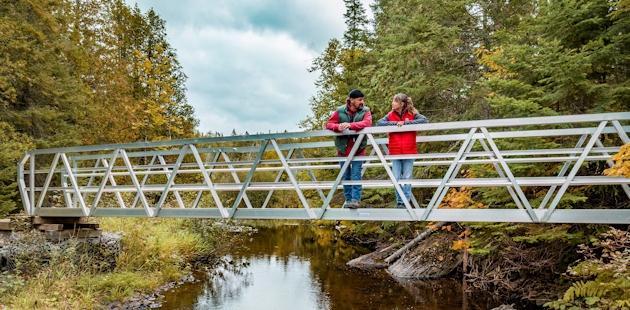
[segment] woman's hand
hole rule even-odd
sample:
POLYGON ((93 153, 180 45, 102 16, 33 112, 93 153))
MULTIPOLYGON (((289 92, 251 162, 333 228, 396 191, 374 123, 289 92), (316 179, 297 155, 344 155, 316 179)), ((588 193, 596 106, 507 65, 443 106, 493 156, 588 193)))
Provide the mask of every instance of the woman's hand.
POLYGON ((399 123, 398 121, 396 125, 399 127, 403 126, 404 125, 404 121, 399 121, 399 123))

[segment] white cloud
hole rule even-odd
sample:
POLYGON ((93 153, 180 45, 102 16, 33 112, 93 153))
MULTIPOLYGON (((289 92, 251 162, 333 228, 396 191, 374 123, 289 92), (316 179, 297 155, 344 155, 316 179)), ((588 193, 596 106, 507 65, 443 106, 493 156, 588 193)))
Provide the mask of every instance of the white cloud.
POLYGON ((288 130, 293 131, 298 129, 296 123, 309 113, 307 98, 315 92, 313 82, 316 76, 305 71, 316 54, 286 34, 267 31, 257 32, 253 30, 245 31, 211 28, 197 29, 187 26, 174 41, 180 48, 178 53, 188 76, 189 103, 196 108, 196 114, 201 120, 201 130, 210 130, 228 133, 233 129, 240 133, 247 131, 251 133, 288 130))
MULTIPOLYGON (((328 41, 333 38, 341 38, 345 27, 343 16, 345 8, 342 0, 237 0, 198 1, 141 0, 137 3, 144 13, 151 7, 165 20, 170 43, 176 50, 184 71, 189 78, 187 83, 189 103, 195 108, 195 115, 200 121, 199 131, 216 131, 228 134, 234 129, 239 133, 273 132, 299 130, 297 123, 311 112, 307 101, 317 92, 314 83, 318 73, 307 73, 313 58, 324 49, 328 41)), ((136 1, 126 0, 133 6, 136 1)))

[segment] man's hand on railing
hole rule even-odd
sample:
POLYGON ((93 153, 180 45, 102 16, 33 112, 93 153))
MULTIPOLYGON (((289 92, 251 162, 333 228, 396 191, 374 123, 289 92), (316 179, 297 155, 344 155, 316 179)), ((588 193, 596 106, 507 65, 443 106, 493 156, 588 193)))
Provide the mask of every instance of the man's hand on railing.
POLYGON ((350 123, 343 123, 339 124, 339 128, 338 126, 339 131, 343 131, 349 129, 350 127, 350 123))

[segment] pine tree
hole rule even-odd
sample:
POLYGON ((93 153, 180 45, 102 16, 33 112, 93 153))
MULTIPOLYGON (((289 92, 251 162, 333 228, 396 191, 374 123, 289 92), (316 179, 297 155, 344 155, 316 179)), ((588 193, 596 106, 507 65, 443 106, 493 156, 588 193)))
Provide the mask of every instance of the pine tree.
POLYGON ((56 14, 62 12, 67 8, 63 2, 51 1, 30 1, 14 0, 4 2, 0 7, 0 16, 5 17, 0 20, 0 61, 0 119, 12 125, 17 132, 25 133, 34 139, 39 147, 46 146, 75 145, 80 143, 76 134, 83 115, 82 104, 90 94, 78 75, 74 74, 73 54, 75 50, 59 32, 61 17, 56 14))
POLYGON ((18 200, 17 191, 17 182, 16 174, 18 161, 25 151, 34 147, 32 139, 26 135, 16 132, 12 126, 5 122, 0 121, 0 149, 3 150, 0 154, 0 218, 5 216, 16 209, 18 200))
POLYGON ((365 9, 359 0, 344 0, 346 8, 345 21, 348 27, 344 34, 342 42, 337 39, 331 39, 323 53, 314 60, 309 72, 319 71, 320 75, 315 84, 320 88, 316 96, 310 98, 310 104, 313 114, 300 122, 300 127, 309 130, 323 129, 326 121, 332 112, 337 106, 342 105, 349 92, 353 89, 362 89, 367 79, 361 69, 366 63, 365 55, 371 45, 371 34, 368 28, 369 21, 366 15, 365 9))

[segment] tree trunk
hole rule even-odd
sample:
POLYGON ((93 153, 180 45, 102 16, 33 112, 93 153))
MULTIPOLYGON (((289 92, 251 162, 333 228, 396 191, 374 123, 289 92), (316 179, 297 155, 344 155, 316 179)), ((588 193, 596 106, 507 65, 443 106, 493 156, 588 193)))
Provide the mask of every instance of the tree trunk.
POLYGON ((438 229, 443 226, 446 222, 440 222, 436 224, 436 225, 426 229, 425 231, 411 241, 400 249, 388 257, 384 260, 386 263, 390 263, 396 259, 417 243, 425 238, 438 229))

